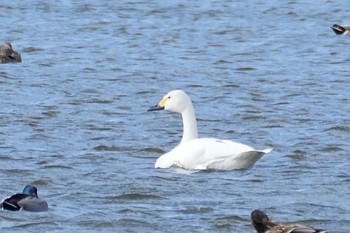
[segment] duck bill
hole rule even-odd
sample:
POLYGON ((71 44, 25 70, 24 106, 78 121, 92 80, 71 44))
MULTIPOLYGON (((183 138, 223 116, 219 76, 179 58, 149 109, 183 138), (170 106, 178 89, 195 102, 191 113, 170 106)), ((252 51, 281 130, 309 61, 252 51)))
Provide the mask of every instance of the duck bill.
POLYGON ((270 221, 264 221, 264 224, 268 226, 273 227, 277 225, 277 224, 274 223, 270 221))
POLYGON ((153 111, 164 110, 164 105, 163 107, 159 105, 156 105, 147 110, 149 111, 153 111))

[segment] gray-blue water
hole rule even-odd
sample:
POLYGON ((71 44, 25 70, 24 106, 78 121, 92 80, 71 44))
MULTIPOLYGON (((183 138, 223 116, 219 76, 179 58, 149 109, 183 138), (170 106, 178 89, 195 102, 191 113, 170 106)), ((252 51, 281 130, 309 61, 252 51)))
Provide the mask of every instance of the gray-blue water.
POLYGON ((0 212, 0 232, 227 232, 244 233, 251 232, 250 212, 258 208, 267 212, 273 220, 280 222, 296 222, 327 229, 332 232, 345 233, 350 227, 349 203, 350 193, 350 104, 349 37, 336 36, 329 27, 334 23, 350 24, 348 7, 341 1, 310 1, 288 0, 247 1, 229 0, 225 1, 163 0, 139 1, 124 0, 118 1, 38 1, 30 2, 14 0, 0 3, 1 42, 9 41, 22 56, 23 64, 1 64, 0 69, 0 162, 1 198, 21 191, 28 182, 38 187, 40 196, 49 202, 49 213, 0 212), (196 111, 200 136, 237 140, 259 149, 273 147, 275 151, 266 155, 250 170, 243 171, 182 173, 173 169, 157 170, 153 168, 156 160, 161 154, 172 149, 181 140, 182 124, 180 115, 164 112, 147 112, 148 108, 156 103, 171 89, 183 89, 192 97, 196 111))

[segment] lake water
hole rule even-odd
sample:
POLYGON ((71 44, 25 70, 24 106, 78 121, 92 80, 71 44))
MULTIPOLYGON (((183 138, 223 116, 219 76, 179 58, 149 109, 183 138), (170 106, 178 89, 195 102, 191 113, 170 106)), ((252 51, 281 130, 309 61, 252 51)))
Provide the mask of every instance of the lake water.
POLYGON ((0 232, 228 232, 243 233, 252 232, 249 213, 256 208, 266 211, 273 220, 281 222, 296 222, 327 229, 334 233, 345 233, 350 227, 349 203, 350 193, 350 102, 349 37, 336 36, 329 27, 334 23, 348 24, 349 9, 340 1, 276 1, 240 1, 236 0, 218 1, 163 1, 159 0, 143 1, 36 1, 32 3, 15 0, 1 3, 2 41, 10 41, 14 49, 21 53, 23 62, 19 64, 1 64, 0 69, 0 163, 1 197, 21 191, 28 182, 38 187, 40 196, 49 202, 49 211, 45 213, 11 212, 0 212, 0 232), (172 169, 154 169, 154 163, 159 156, 177 145, 182 137, 182 124, 180 115, 164 112, 147 112, 148 108, 157 103, 169 90, 183 89, 191 96, 196 110, 200 136, 237 140, 259 149, 273 147, 274 151, 266 155, 250 170, 238 171, 188 173, 172 169))

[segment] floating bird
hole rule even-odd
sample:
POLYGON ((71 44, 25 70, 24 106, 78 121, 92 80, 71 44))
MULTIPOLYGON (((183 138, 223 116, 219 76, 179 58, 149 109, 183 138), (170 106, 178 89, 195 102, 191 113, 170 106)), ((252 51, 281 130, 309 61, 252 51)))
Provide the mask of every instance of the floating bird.
POLYGON ((343 26, 336 24, 332 24, 334 25, 330 28, 338 35, 345 35, 350 36, 350 26, 343 26))
POLYGON ((277 224, 270 221, 267 215, 263 212, 259 210, 254 210, 251 214, 251 218, 252 224, 257 233, 327 233, 327 231, 326 231, 305 226, 296 224, 277 224))
POLYGON ((15 194, 3 200, 0 205, 1 206, 3 210, 18 211, 22 209, 27 211, 36 212, 47 211, 48 209, 48 205, 46 201, 42 199, 39 198, 37 194, 37 189, 36 187, 31 185, 26 185, 28 186, 25 186, 22 193, 15 194))
POLYGON ((183 126, 183 135, 180 144, 172 150, 158 158, 155 165, 155 168, 161 168, 178 167, 190 170, 222 170, 245 169, 251 168, 265 153, 268 153, 273 149, 257 150, 247 145, 228 140, 222 140, 214 138, 198 138, 196 118, 191 99, 183 90, 174 90, 165 95, 158 105, 152 107, 147 111, 165 110, 182 114, 183 126))
POLYGON ((7 42, 0 45, 0 63, 20 62, 22 62, 21 55, 17 52, 12 49, 12 45, 9 43, 7 42))

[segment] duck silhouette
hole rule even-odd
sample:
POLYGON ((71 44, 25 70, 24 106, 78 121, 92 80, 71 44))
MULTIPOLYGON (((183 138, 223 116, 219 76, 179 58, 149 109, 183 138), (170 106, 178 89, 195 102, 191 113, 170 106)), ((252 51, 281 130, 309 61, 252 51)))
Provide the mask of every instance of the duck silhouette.
POLYGON ((17 211, 22 210, 34 212, 39 212, 46 211, 48 210, 48 206, 47 202, 43 199, 39 198, 37 193, 37 189, 36 187, 31 185, 26 185, 28 186, 25 186, 22 193, 18 193, 6 198, 2 201, 0 205, 3 210, 17 211))
POLYGON ((13 50, 12 47, 11 43, 7 42, 0 45, 0 63, 5 63, 18 62, 22 62, 21 56, 18 52, 13 50))
POLYGON ((306 226, 297 224, 278 224, 270 221, 267 215, 262 211, 258 210, 254 210, 251 214, 251 221, 253 226, 257 233, 327 233, 327 231, 306 226))

